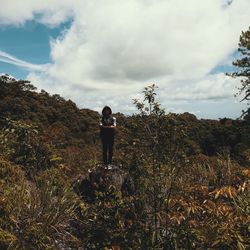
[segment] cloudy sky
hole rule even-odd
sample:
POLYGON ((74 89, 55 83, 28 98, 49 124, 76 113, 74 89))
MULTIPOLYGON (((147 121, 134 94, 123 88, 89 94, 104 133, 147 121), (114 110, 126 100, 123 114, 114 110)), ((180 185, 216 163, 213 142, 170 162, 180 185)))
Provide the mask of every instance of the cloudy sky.
POLYGON ((194 114, 199 118, 207 118, 216 119, 226 117, 237 118, 245 107, 246 103, 239 102, 241 97, 234 98, 237 88, 240 84, 239 79, 233 79, 225 75, 225 72, 233 72, 232 61, 238 57, 237 50, 239 38, 241 31, 247 30, 250 25, 250 0, 242 0, 116 0, 0 0, 0 73, 8 73, 17 78, 28 79, 39 89, 44 89, 50 93, 57 93, 76 102, 80 108, 88 108, 99 111, 105 105, 110 105, 114 112, 122 112, 126 114, 136 113, 132 98, 141 98, 140 94, 144 87, 154 83, 158 86, 157 92, 159 101, 167 111, 180 113, 188 111, 194 114))

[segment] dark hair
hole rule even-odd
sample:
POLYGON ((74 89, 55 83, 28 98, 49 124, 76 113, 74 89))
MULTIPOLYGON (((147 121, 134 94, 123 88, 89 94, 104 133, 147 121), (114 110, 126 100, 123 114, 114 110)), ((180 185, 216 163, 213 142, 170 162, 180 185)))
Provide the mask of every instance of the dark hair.
POLYGON ((109 111, 110 116, 112 114, 112 110, 111 109, 109 106, 105 106, 102 110, 102 114, 104 117, 105 114, 104 113, 107 108, 109 111))

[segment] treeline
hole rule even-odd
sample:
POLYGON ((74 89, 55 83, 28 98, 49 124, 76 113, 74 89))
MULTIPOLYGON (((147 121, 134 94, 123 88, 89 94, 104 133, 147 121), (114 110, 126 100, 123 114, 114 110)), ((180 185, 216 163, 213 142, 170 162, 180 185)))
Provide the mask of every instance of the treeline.
MULTIPOLYGON (((5 81, 3 77, 0 83, 1 92, 0 95, 0 113, 2 117, 6 117, 18 121, 22 121, 39 127, 42 132, 56 148, 65 148, 71 146, 76 146, 81 148, 87 145, 94 145, 99 149, 99 128, 98 126, 99 112, 87 109, 79 109, 74 102, 65 99, 59 95, 51 95, 43 90, 39 93, 35 91, 37 89, 27 81, 5 81)), ((246 152, 250 146, 250 121, 248 112, 241 120, 236 120, 225 118, 219 120, 197 119, 194 114, 186 113, 180 114, 171 113, 172 124, 177 128, 184 126, 187 133, 187 137, 184 142, 187 147, 187 155, 194 155, 200 153, 211 156, 223 151, 228 151, 232 157, 242 163, 246 163, 246 152)), ((117 113, 118 122, 119 127, 117 145, 118 149, 124 141, 128 141, 133 139, 133 124, 137 124, 137 115, 126 116, 121 113, 117 113)))
POLYGON ((96 119, 98 119, 98 113, 90 110, 77 108, 76 104, 70 100, 66 100, 58 94, 52 95, 43 90, 40 93, 36 92, 36 88, 28 81, 17 80, 7 81, 3 75, 0 80, 0 86, 1 90, 0 95, 0 113, 2 117, 8 117, 14 120, 19 120, 34 124, 38 126, 52 137, 56 129, 60 130, 62 132, 61 136, 66 137, 68 143, 78 143, 75 140, 79 141, 79 137, 82 141, 86 140, 89 142, 88 136, 95 131, 97 127, 96 123, 96 119))

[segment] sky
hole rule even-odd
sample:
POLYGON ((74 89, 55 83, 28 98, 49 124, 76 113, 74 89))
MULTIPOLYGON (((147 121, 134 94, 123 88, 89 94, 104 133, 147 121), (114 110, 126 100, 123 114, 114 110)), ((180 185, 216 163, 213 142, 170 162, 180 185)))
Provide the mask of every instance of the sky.
POLYGON ((19 79, 27 79, 40 90, 43 89, 52 94, 58 94, 77 103, 79 108, 88 108, 101 112, 102 106, 109 105, 114 113, 119 112, 130 115, 137 112, 132 99, 137 98, 143 101, 142 90, 153 83, 157 85, 157 99, 166 111, 178 113, 189 112, 200 118, 208 119, 231 118, 235 119, 241 115, 241 111, 246 108, 246 103, 240 101, 242 96, 235 97, 241 80, 226 76, 224 72, 234 72, 232 62, 240 56, 237 51, 240 34, 250 26, 250 0, 242 0, 111 0, 0 0, 0 73, 7 73, 19 79))

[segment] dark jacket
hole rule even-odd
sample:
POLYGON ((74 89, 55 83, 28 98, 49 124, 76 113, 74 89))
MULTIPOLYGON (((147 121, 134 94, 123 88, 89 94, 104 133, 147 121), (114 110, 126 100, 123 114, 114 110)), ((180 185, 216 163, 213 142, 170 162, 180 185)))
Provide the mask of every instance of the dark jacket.
POLYGON ((102 125, 106 126, 110 126, 112 125, 116 126, 116 118, 113 116, 111 115, 107 117, 103 116, 100 119, 100 137, 103 138, 107 139, 110 138, 112 139, 114 137, 115 133, 115 129, 113 128, 103 128, 102 125))

